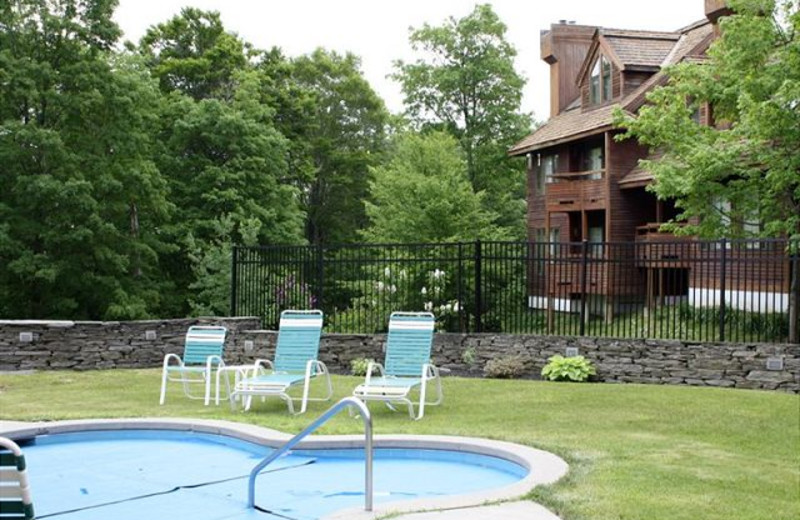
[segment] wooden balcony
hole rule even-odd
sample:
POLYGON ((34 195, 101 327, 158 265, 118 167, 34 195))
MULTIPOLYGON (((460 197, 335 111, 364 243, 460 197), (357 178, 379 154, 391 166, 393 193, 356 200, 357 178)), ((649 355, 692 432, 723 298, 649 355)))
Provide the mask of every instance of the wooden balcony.
POLYGON ((687 258, 693 258, 695 254, 695 236, 676 235, 672 233, 660 231, 661 223, 650 223, 645 225, 637 227, 635 240, 637 260, 641 262, 643 267, 660 268, 667 267, 680 268, 687 258))
MULTIPOLYGON (((583 283, 583 272, 582 255, 570 255, 547 264, 546 274, 548 295, 560 295, 568 298, 570 294, 580 294, 583 283)), ((607 294, 608 286, 610 266, 594 258, 586 265, 586 294, 607 294)))
POLYGON ((604 179, 605 173, 604 170, 558 173, 553 175, 554 182, 546 185, 547 212, 564 212, 605 209, 606 205, 606 184, 604 179))

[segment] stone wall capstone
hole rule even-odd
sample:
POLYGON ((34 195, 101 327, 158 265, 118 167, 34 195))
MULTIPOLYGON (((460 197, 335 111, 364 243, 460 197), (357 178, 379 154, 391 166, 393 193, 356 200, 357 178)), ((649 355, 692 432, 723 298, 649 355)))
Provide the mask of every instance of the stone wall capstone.
MULTIPOLYGON (((565 353, 570 346, 596 364, 598 381, 614 383, 674 384, 776 390, 800 393, 800 345, 744 343, 702 343, 682 341, 496 334, 464 334, 438 333, 435 337, 432 357, 435 364, 455 375, 483 377, 485 364, 491 359, 518 355, 527 360, 525 378, 539 378, 540 371, 550 356, 565 353)), ((258 358, 273 359, 277 335, 275 331, 259 330, 258 318, 199 318, 124 322, 0 321, 0 371, 67 369, 81 370, 115 368, 159 368, 166 353, 182 354, 185 331, 191 324, 223 325, 228 328, 225 356, 227 364, 247 364, 258 358)), ((332 373, 349 374, 351 360, 368 357, 382 362, 386 335, 323 334, 319 356, 332 373)))

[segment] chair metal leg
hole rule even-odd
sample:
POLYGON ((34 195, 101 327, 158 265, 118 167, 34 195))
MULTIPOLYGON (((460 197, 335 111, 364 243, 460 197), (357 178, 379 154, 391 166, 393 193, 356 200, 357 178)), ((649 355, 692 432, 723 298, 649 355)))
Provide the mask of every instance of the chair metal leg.
POLYGON ((419 404, 418 415, 415 420, 419 420, 423 418, 424 414, 425 406, 425 402, 427 387, 427 378, 423 378, 421 383, 419 404))
POLYGON ((166 388, 168 376, 168 372, 166 370, 162 370, 162 382, 160 396, 159 404, 162 405, 165 403, 166 392, 166 388))

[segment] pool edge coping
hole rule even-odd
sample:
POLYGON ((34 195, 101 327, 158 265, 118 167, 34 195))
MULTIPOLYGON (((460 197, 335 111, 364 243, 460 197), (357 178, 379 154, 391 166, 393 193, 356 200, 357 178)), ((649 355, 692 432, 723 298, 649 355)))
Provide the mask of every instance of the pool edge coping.
MULTIPOLYGON (((374 447, 379 448, 410 448, 447 449, 497 457, 519 464, 528 470, 528 475, 519 481, 503 487, 465 494, 390 502, 377 504, 370 513, 359 508, 344 509, 325 516, 320 520, 371 520, 383 515, 479 506, 487 503, 517 499, 531 491, 536 486, 554 483, 567 474, 568 466, 564 460, 549 452, 510 442, 470 437, 438 435, 389 435, 374 435, 374 447)), ((108 431, 132 429, 186 431, 222 435, 275 448, 288 440, 293 436, 270 428, 243 423, 221 420, 169 418, 150 419, 146 418, 125 419, 89 419, 26 423, 0 420, 0 434, 15 439, 33 436, 84 431, 108 431)), ((298 444, 297 449, 363 448, 363 435, 312 435, 298 444)))

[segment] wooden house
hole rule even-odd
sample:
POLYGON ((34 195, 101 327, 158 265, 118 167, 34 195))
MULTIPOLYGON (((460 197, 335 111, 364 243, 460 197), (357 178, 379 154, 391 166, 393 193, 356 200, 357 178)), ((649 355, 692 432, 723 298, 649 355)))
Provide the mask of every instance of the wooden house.
MULTIPOLYGON (((677 216, 675 206, 669 201, 659 201, 645 188, 654 181, 650 173, 639 166, 639 159, 654 158, 650 151, 633 139, 618 141, 614 137, 621 132, 613 123, 616 108, 635 114, 644 103, 646 94, 667 81, 663 67, 687 60, 702 60, 711 43, 718 36, 717 19, 728 13, 724 0, 705 0, 707 18, 673 32, 610 29, 562 22, 541 33, 541 58, 550 65, 550 117, 547 122, 510 149, 508 154, 526 158, 528 175, 527 218, 530 242, 551 243, 549 256, 566 259, 583 253, 575 244, 587 241, 591 256, 602 256, 603 262, 594 262, 590 273, 576 261, 566 261, 555 267, 551 261, 531 269, 529 306, 560 311, 574 311, 575 302, 590 297, 592 312, 609 317, 629 306, 681 297, 702 306, 713 306, 720 300, 707 290, 719 290, 719 276, 704 266, 703 278, 690 260, 703 255, 717 259, 720 251, 702 252, 694 239, 661 232, 660 225, 677 216), (592 243, 607 243, 594 250, 592 243)), ((762 275, 775 281, 756 291, 781 292, 786 279, 782 260, 762 275)), ((713 124, 711 109, 705 105, 694 115, 699 124, 713 124)), ((734 273, 729 273, 727 290, 748 290, 744 279, 738 281, 734 273)), ((762 253, 774 259, 774 250, 762 253)), ((748 250, 747 255, 762 254, 748 250)))

